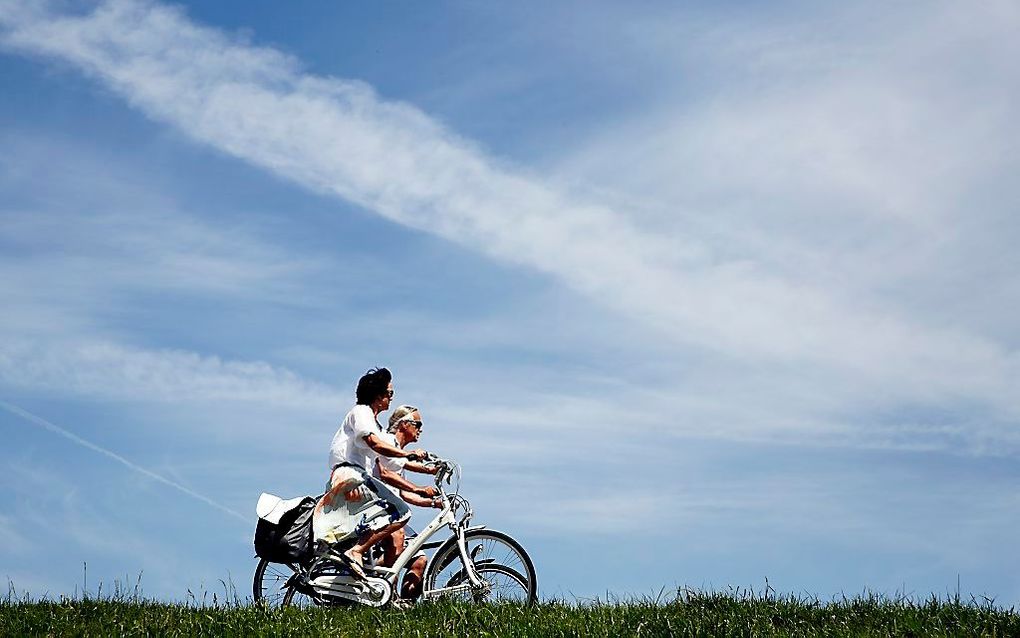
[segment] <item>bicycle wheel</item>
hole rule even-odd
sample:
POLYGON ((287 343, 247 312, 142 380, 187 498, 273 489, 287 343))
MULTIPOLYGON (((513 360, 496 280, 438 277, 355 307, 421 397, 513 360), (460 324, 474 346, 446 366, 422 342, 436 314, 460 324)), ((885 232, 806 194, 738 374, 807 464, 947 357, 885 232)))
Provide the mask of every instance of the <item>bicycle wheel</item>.
MULTIPOLYGON (((487 586, 484 590, 463 592, 450 595, 478 602, 513 601, 529 604, 537 602, 537 580, 534 566, 527 553, 519 543, 507 534, 493 530, 477 529, 464 533, 467 549, 476 570, 487 586)), ((429 565, 425 580, 425 590, 441 589, 467 583, 469 579, 455 539, 450 539, 436 553, 429 565)))
POLYGON ((311 598, 299 592, 293 586, 287 586, 288 581, 295 572, 290 566, 271 562, 262 558, 256 569, 253 582, 253 598, 256 603, 262 602, 271 607, 296 606, 310 606, 315 604, 311 598))
MULTIPOLYGON (((529 604, 535 602, 536 592, 532 590, 526 577, 510 567, 498 564, 483 564, 477 566, 476 569, 480 577, 487 585, 485 590, 472 594, 472 599, 476 602, 493 602, 500 603, 507 602, 523 604, 529 604)), ((467 580, 466 573, 463 579, 467 580)))

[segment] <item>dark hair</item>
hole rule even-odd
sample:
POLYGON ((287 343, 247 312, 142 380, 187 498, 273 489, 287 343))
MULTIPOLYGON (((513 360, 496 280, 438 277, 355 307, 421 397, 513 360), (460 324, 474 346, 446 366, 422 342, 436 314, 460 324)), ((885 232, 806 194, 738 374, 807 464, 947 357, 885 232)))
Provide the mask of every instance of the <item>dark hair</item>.
POLYGON ((392 379, 392 375, 388 369, 384 368, 372 368, 360 378, 356 391, 356 402, 360 405, 370 405, 388 392, 388 386, 392 379))

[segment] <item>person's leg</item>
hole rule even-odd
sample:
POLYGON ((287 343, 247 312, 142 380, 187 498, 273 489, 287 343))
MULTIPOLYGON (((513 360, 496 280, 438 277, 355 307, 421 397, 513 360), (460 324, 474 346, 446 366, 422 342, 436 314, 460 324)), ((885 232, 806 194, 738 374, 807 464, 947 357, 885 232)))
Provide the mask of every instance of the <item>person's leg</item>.
MULTIPOLYGON (((386 502, 392 517, 395 521, 368 536, 358 545, 348 550, 343 554, 359 569, 363 569, 363 554, 372 545, 381 541, 391 534, 402 528, 409 520, 411 513, 409 507, 393 492, 377 480, 366 473, 363 476, 365 483, 364 487, 375 497, 386 502)), ((402 544, 398 553, 403 549, 402 544)))
POLYGON ((395 532, 399 530, 407 523, 407 518, 389 524, 382 528, 365 536, 361 542, 343 553, 359 570, 363 570, 363 554, 374 544, 382 541, 395 532))
POLYGON ((383 566, 390 567, 395 563, 397 558, 404 548, 406 536, 404 528, 396 530, 390 537, 388 541, 383 545, 384 551, 383 566))
POLYGON ((423 576, 427 561, 426 556, 418 556, 411 564, 404 576, 400 594, 402 598, 412 600, 418 598, 422 592, 422 586, 423 576))

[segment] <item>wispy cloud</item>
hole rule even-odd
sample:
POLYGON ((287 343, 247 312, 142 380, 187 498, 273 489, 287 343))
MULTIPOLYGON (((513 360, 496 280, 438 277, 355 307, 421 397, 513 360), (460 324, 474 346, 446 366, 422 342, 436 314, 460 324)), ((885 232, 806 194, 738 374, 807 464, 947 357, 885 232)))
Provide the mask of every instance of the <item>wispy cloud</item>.
POLYGON ((71 432, 42 418, 6 401, 0 400, 0 408, 20 417, 23 421, 57 434, 79 445, 109 458, 121 464, 134 472, 168 486, 221 511, 247 523, 251 519, 177 482, 167 478, 139 465, 108 449, 86 440, 71 432))
POLYGON ((237 299, 257 298, 262 301, 283 301, 297 305, 309 302, 303 279, 322 273, 330 261, 288 253, 252 230, 253 223, 244 228, 225 220, 213 224, 184 212, 159 187, 149 184, 145 194, 136 192, 134 187, 108 183, 117 177, 124 180, 134 177, 126 165, 94 167, 96 163, 109 161, 66 145, 0 141, 6 159, 0 161, 0 181, 10 193, 31 191, 34 201, 22 205, 0 204, 4 220, 0 237, 11 249, 1 256, 0 290, 24 303, 74 305, 83 311, 85 302, 97 305, 96 296, 158 290, 168 293, 187 292, 194 295, 229 295, 237 299), (10 165, 15 156, 21 165, 37 171, 56 171, 62 175, 78 173, 85 184, 75 185, 72 178, 39 183, 17 177, 10 165), (59 159, 48 160, 38 155, 48 153, 59 159))
MULTIPOLYGON (((42 556, 27 503, 36 492, 70 521, 69 552, 116 556, 116 530, 131 536, 129 566, 152 552, 194 557, 195 569, 250 568, 250 537, 197 533, 205 522, 218 531, 222 515, 199 496, 244 515, 261 488, 289 495, 320 488, 326 445, 364 366, 389 363, 397 373, 399 400, 422 404, 428 426, 422 445, 465 463, 465 492, 485 523, 531 537, 578 539, 571 553, 547 551, 542 568, 551 582, 577 580, 577 562, 624 535, 684 536, 684 545, 650 573, 610 554, 602 571, 641 579, 769 568, 785 573, 802 540, 842 564, 812 581, 857 587, 893 570, 857 568, 855 558, 888 551, 900 571, 976 567, 1009 580, 1009 538, 992 530, 1014 528, 1018 503, 994 491, 1019 447, 1015 323, 1009 310, 1020 300, 1011 189, 999 175, 1015 172, 1009 134, 1016 103, 1015 10, 1008 2, 954 8, 951 3, 909 3, 877 10, 870 0, 839 9, 706 8, 606 3, 548 11, 541 26, 512 7, 499 15, 521 23, 497 45, 517 91, 536 86, 528 101, 548 102, 542 84, 571 64, 619 102, 586 109, 568 144, 549 142, 539 169, 511 165, 497 155, 521 148, 494 138, 492 153, 409 104, 388 101, 360 82, 312 75, 287 54, 193 22, 181 9, 143 0, 70 4, 0 0, 0 48, 81 72, 146 116, 228 156, 214 157, 131 117, 144 138, 108 148, 102 130, 89 129, 90 143, 10 125, 0 132, 0 297, 0 395, 71 429, 5 409, 16 451, 31 467, 55 463, 81 486, 71 494, 44 473, 4 502, 0 539, 42 556), (456 274, 485 260, 361 215, 326 220, 330 196, 491 257, 476 292, 462 290, 456 274), (232 156, 283 179, 260 184, 282 198, 248 213, 235 181, 202 189, 217 168, 252 177, 232 156), (520 42, 546 34, 558 47, 538 71, 518 67, 520 42), (182 533, 196 532, 196 541, 167 540, 162 501, 178 498, 182 533), (106 512, 82 509, 74 499, 87 491, 106 512), (341 227, 352 232, 342 248, 324 234, 341 227), (364 304, 360 281, 385 279, 364 304), (290 197, 314 205, 314 214, 292 210, 290 197), (576 37, 564 43, 561 29, 568 20, 576 37)), ((468 79, 492 70, 464 66, 465 75, 446 68, 449 83, 472 82, 472 105, 497 90, 468 79)), ((560 129, 531 125, 523 137, 566 139, 560 129)), ((189 575, 164 563, 178 596, 189 575)), ((76 100, 59 82, 38 85, 76 100)), ((577 74, 567 74, 563 92, 576 90, 577 74)), ((111 107, 105 93, 90 107, 111 107)))
MULTIPOLYGON (((622 36, 611 44, 637 78, 661 80, 648 100, 603 125, 584 146, 566 150, 559 167, 577 182, 599 184, 606 199, 627 205, 636 218, 669 234, 703 238, 705 253, 728 262, 736 271, 732 286, 720 277, 718 291, 732 300, 736 321, 725 332, 740 335, 740 326, 758 323, 760 340, 794 338, 791 349, 813 348, 824 365, 806 376, 801 366, 799 385, 823 392, 858 390, 848 403, 987 401, 1004 419, 1016 421, 1018 368, 1011 308, 1020 300, 1014 274, 1020 263, 1010 247, 1017 230, 1012 211, 1018 188, 1008 177, 1018 168, 1009 133, 1020 98, 1020 73, 1006 63, 1018 54, 1014 32, 1020 17, 1010 3, 989 3, 978 8, 951 3, 908 3, 891 8, 865 2, 782 10, 698 16, 681 9, 617 15, 622 36), (830 375, 832 359, 852 370, 819 383, 811 374, 830 375), (770 295, 759 285, 778 280, 784 284, 770 295), (788 331, 769 323, 785 315, 788 331), (826 319, 825 313, 838 309, 844 317, 826 319)), ((730 342, 742 361, 750 361, 738 344, 730 342)))
POLYGON ((213 399, 256 402, 266 405, 301 406, 305 408, 327 410, 346 403, 332 388, 303 379, 293 372, 258 361, 226 361, 214 356, 203 356, 192 352, 167 350, 161 351, 134 349, 107 342, 58 342, 7 344, 0 348, 0 378, 11 387, 48 389, 52 391, 126 400, 140 396, 150 401, 201 400, 213 399))
MULTIPOLYGON (((291 57, 191 23, 179 9, 146 2, 115 0, 83 15, 65 15, 41 6, 7 2, 3 20, 3 43, 9 48, 63 60, 92 75, 153 118, 173 124, 193 138, 320 192, 332 193, 403 224, 430 231, 498 258, 548 272, 568 285, 658 329, 672 341, 730 354, 776 361, 802 361, 832 367, 867 387, 899 388, 900 395, 926 400, 950 394, 969 396, 1015 413, 1016 358, 993 341, 955 328, 928 324, 873 300, 861 304, 851 296, 778 274, 750 261, 713 254, 697 239, 677 233, 668 238, 639 230, 617 211, 576 200, 525 171, 505 166, 409 105, 382 100, 362 83, 305 74, 291 57)), ((836 166, 830 172, 851 174, 836 166)))

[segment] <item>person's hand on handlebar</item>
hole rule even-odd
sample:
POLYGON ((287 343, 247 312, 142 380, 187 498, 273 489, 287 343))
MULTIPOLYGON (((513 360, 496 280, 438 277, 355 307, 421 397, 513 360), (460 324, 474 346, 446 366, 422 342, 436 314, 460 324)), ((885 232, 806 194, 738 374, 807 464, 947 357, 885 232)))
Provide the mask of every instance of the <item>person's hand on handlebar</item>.
POLYGON ((429 453, 424 450, 419 449, 408 452, 406 459, 413 462, 421 462, 426 460, 430 457, 429 453))
POLYGON ((418 494, 427 498, 434 498, 438 496, 439 492, 437 488, 433 486, 424 486, 417 489, 418 494))

